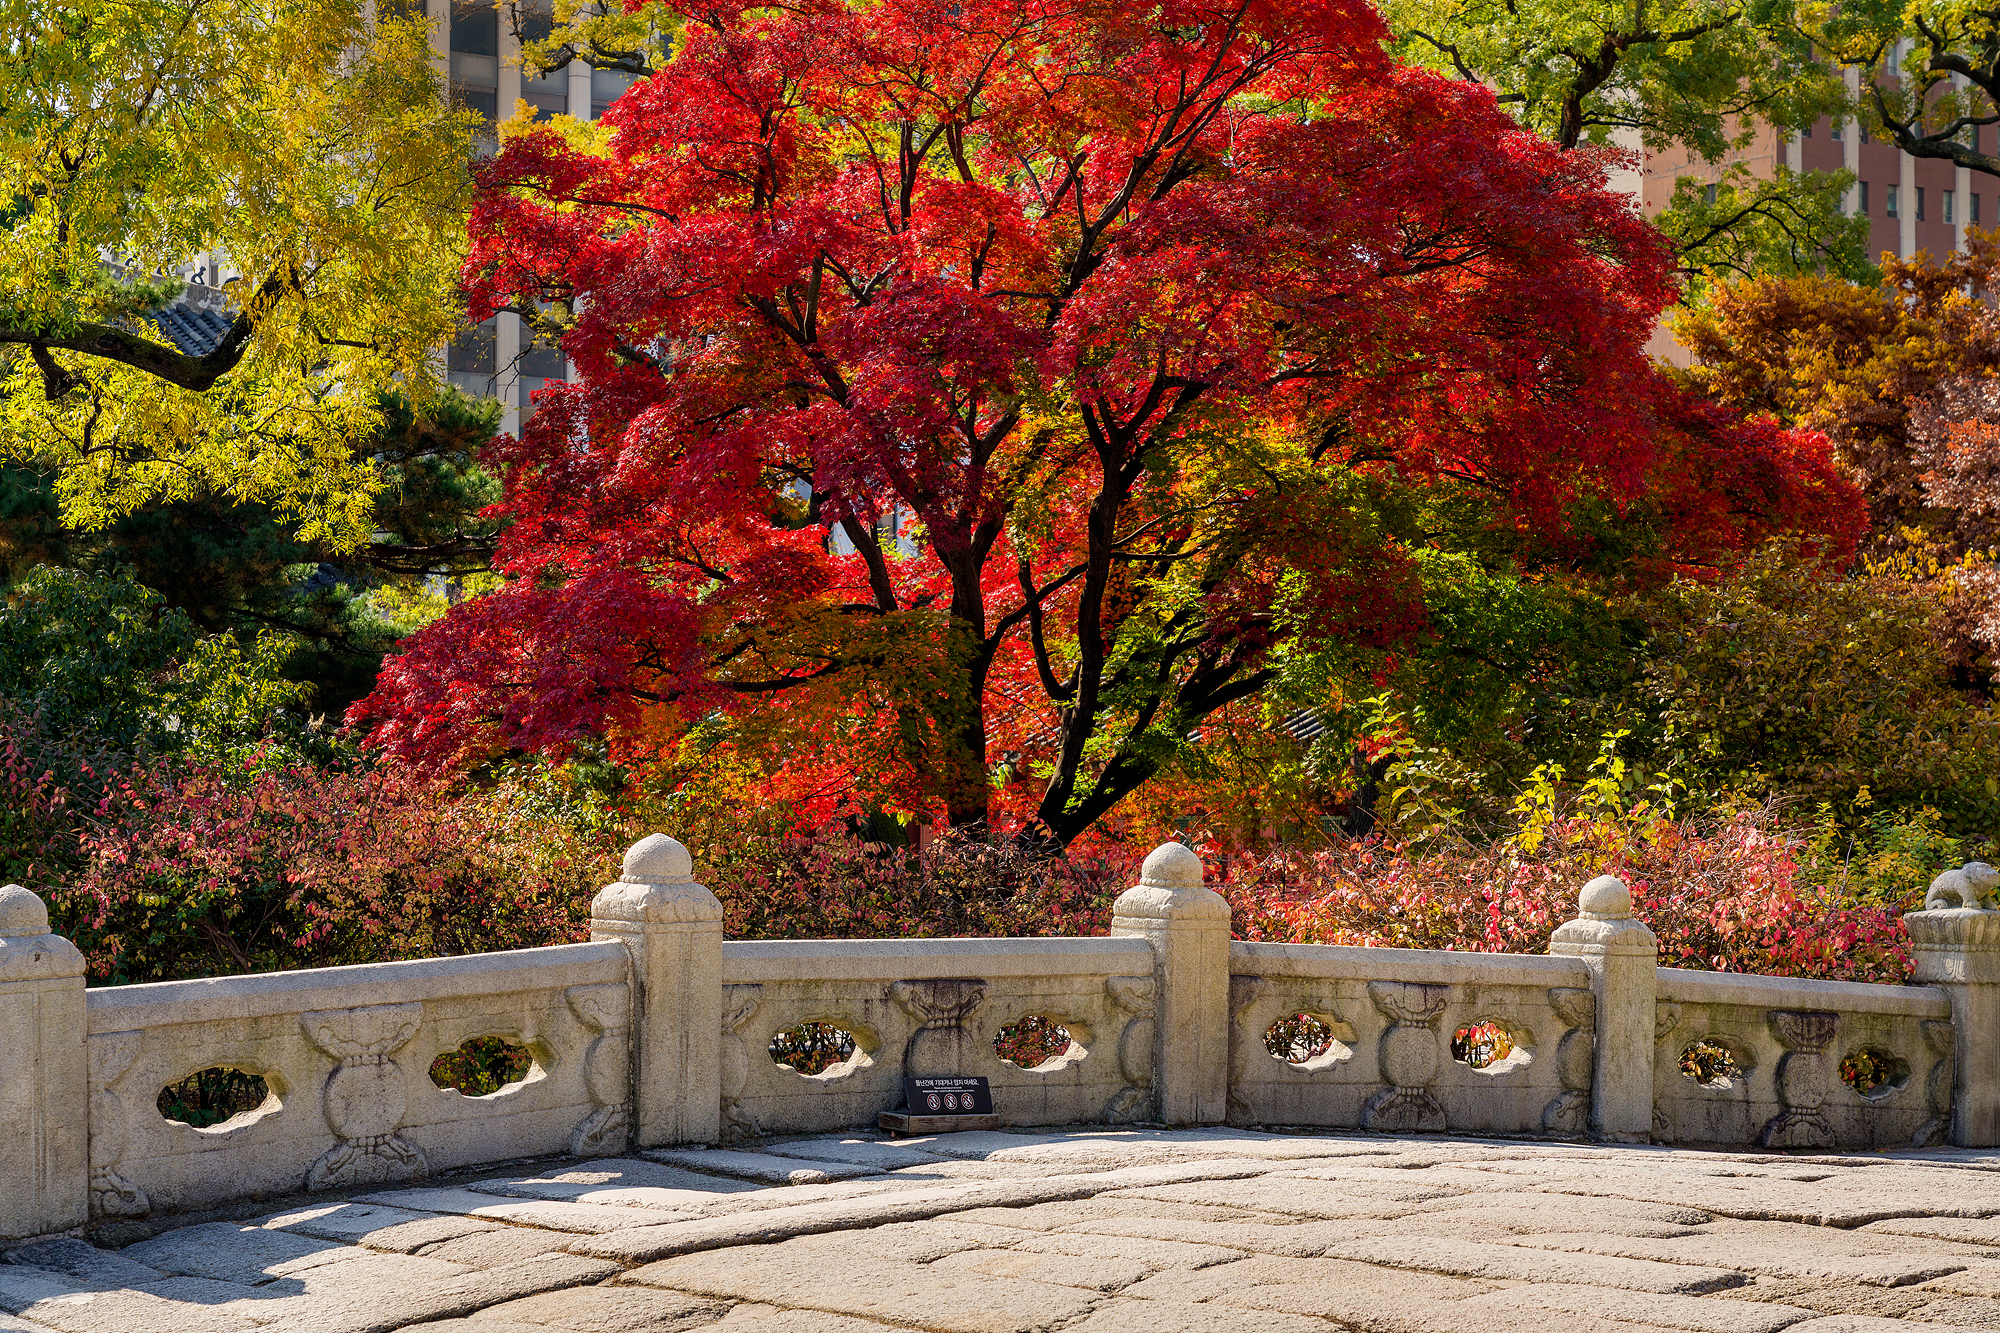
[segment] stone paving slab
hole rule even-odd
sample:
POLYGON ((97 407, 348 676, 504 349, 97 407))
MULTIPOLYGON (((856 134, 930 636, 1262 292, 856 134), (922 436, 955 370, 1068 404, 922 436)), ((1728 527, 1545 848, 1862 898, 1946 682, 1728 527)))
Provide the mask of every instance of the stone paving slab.
POLYGON ((1437 1138, 1101 1129, 951 1135, 897 1143, 860 1133, 574 1161, 464 1186, 393 1189, 239 1222, 194 1223, 113 1252, 70 1237, 17 1245, 0 1265, 0 1333, 708 1333, 1756 1333, 1883 1333, 1887 1330, 2000 1329, 2000 1153, 1935 1151, 1844 1156, 1707 1153, 1652 1147, 1437 1138))
POLYGON ((642 1156, 653 1161, 687 1167, 693 1170, 775 1185, 817 1184, 876 1174, 882 1170, 880 1166, 757 1153, 708 1149, 662 1149, 645 1151, 642 1156))

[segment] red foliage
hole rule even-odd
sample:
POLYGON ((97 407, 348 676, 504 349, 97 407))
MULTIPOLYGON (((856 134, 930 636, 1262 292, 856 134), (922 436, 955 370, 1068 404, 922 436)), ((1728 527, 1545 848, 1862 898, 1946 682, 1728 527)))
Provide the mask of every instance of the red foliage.
POLYGON ((1819 443, 1707 412, 1664 383, 1639 350, 1672 290, 1669 253, 1585 154, 1562 154, 1516 128, 1485 89, 1396 65, 1381 52, 1382 23, 1362 0, 1048 7, 1019 0, 849 0, 800 8, 713 12, 690 24, 675 59, 611 109, 609 151, 584 152, 548 130, 513 137, 483 172, 466 272, 474 315, 532 301, 568 314, 562 342, 582 381, 544 390, 524 439, 502 441, 505 590, 457 608, 387 665, 376 692, 349 715, 395 753, 438 764, 512 749, 558 752, 584 734, 610 734, 620 755, 649 752, 709 718, 762 716, 769 749, 844 776, 817 809, 857 797, 977 823, 988 811, 990 756, 1045 777, 1034 817, 1066 842, 1153 773, 1199 720, 1264 686, 1280 641, 1392 647, 1423 626, 1410 563, 1370 506, 1369 486, 1471 485, 1520 528, 1557 533, 1579 499, 1660 509, 1671 562, 1704 565, 1779 527, 1819 531, 1850 497, 1825 472, 1819 443))
POLYGON ((1415 853, 1377 843, 1344 843, 1314 854, 1289 851, 1231 862, 1223 892, 1231 900, 1239 939, 1544 954, 1551 931, 1575 916, 1577 888, 1600 873, 1619 873, 1632 889, 1634 913, 1659 936, 1660 966, 1845 980, 1903 982, 1913 967, 1906 932, 1898 912, 1799 880, 1795 841, 1746 818, 1712 832, 1661 821, 1631 833, 1588 821, 1557 821, 1532 855, 1508 841, 1475 851, 1415 853))
POLYGON ((497 797, 451 796, 430 782, 400 771, 332 772, 306 767, 230 773, 198 767, 184 774, 135 773, 119 818, 89 830, 82 843, 88 863, 75 883, 51 890, 55 914, 85 953, 93 976, 123 983, 532 947, 584 938, 590 894, 610 868, 566 847, 560 829, 523 817, 497 797))

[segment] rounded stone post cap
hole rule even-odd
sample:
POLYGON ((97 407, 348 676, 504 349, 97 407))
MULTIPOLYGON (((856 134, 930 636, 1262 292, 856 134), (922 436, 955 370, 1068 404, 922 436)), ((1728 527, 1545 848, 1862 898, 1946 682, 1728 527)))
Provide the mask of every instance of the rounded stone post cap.
POLYGON ((1140 886, 1164 888, 1185 888, 1202 887, 1206 871, 1201 857, 1184 843, 1171 841, 1161 845, 1148 854, 1142 864, 1140 886))
POLYGON ((1139 883, 1121 894, 1113 904, 1114 935, 1123 927, 1161 921, 1227 929, 1231 911, 1226 900, 1205 886, 1205 868, 1200 856, 1182 843, 1171 842, 1160 845, 1143 860, 1139 883))
POLYGON ((51 933, 45 904, 37 895, 17 883, 0 887, 0 938, 41 936, 51 933))
POLYGON ((1630 890, 1621 878, 1609 874, 1596 877, 1585 884, 1578 895, 1579 916, 1586 920, 1615 920, 1628 919, 1632 916, 1630 890))
POLYGON ((678 883, 692 880, 692 858, 687 848, 676 839, 657 832, 640 839, 629 848, 622 861, 620 880, 625 883, 678 883))

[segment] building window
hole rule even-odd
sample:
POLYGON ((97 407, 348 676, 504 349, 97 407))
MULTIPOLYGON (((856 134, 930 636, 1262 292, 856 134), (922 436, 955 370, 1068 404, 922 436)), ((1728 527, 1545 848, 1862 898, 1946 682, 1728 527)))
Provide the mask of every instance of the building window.
POLYGON ((1705 187, 1703 191, 1703 202, 1705 206, 1712 207, 1717 203, 1718 188, 1716 185, 1712 184, 1705 187))
POLYGON ((1925 220, 1925 196, 1926 192, 1924 187, 1915 187, 1916 198, 1915 219, 1919 221, 1925 220))
MULTIPOLYGON (((538 121, 569 112, 568 73, 566 66, 550 70, 537 70, 524 59, 522 67, 522 98, 534 108, 533 119, 538 121)), ((521 0, 512 9, 514 33, 523 48, 546 39, 553 33, 554 24, 550 0, 521 0)))
POLYGON ((1942 192, 1942 221, 1948 225, 1955 225, 1956 221, 1955 212, 1955 191, 1947 190, 1942 192))
POLYGON ((451 10, 449 46, 451 89, 454 100, 480 115, 486 126, 474 136, 481 151, 492 152, 497 142, 492 128, 498 117, 499 15, 489 0, 454 0, 451 10))
POLYGON ((524 351, 519 361, 517 403, 523 424, 532 417, 535 407, 530 395, 552 383, 561 383, 568 379, 568 368, 566 359, 561 351, 536 341, 524 351))
POLYGON ((1838 120, 1829 120, 1829 138, 1836 143, 1843 140, 1843 123, 1838 120))
POLYGON ((1885 188, 1885 213, 1888 218, 1898 218, 1898 186, 1890 185, 1885 188))
POLYGON ((481 323, 463 330, 452 342, 448 351, 448 377, 450 382, 466 393, 477 396, 491 396, 494 392, 497 367, 497 317, 490 317, 481 323))
POLYGON ((636 80, 632 75, 613 70, 593 69, 592 74, 592 119, 600 118, 605 112, 636 80))
POLYGON ((1858 183, 1858 212, 1864 216, 1870 212, 1869 193, 1869 182, 1863 181, 1858 183))
POLYGON ((1980 210, 1980 195, 1976 192, 1969 195, 1969 206, 1968 223, 1975 225, 1981 221, 1980 210))

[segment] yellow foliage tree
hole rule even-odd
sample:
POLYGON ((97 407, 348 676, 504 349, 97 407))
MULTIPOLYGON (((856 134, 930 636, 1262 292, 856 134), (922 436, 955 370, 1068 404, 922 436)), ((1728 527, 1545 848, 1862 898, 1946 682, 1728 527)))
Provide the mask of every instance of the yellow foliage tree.
POLYGON ((0 152, 0 458, 54 472, 66 522, 95 528, 149 503, 206 493, 269 506, 300 525, 300 536, 345 549, 367 540, 378 479, 360 444, 378 423, 380 394, 392 385, 421 400, 437 383, 436 353, 456 326, 471 117, 448 106, 422 22, 395 16, 372 22, 359 0, 0 0, 0 95, 8 125, 0 152), (178 275, 217 260, 231 271, 229 325, 213 349, 196 355, 173 344, 151 317, 181 292, 178 275))

